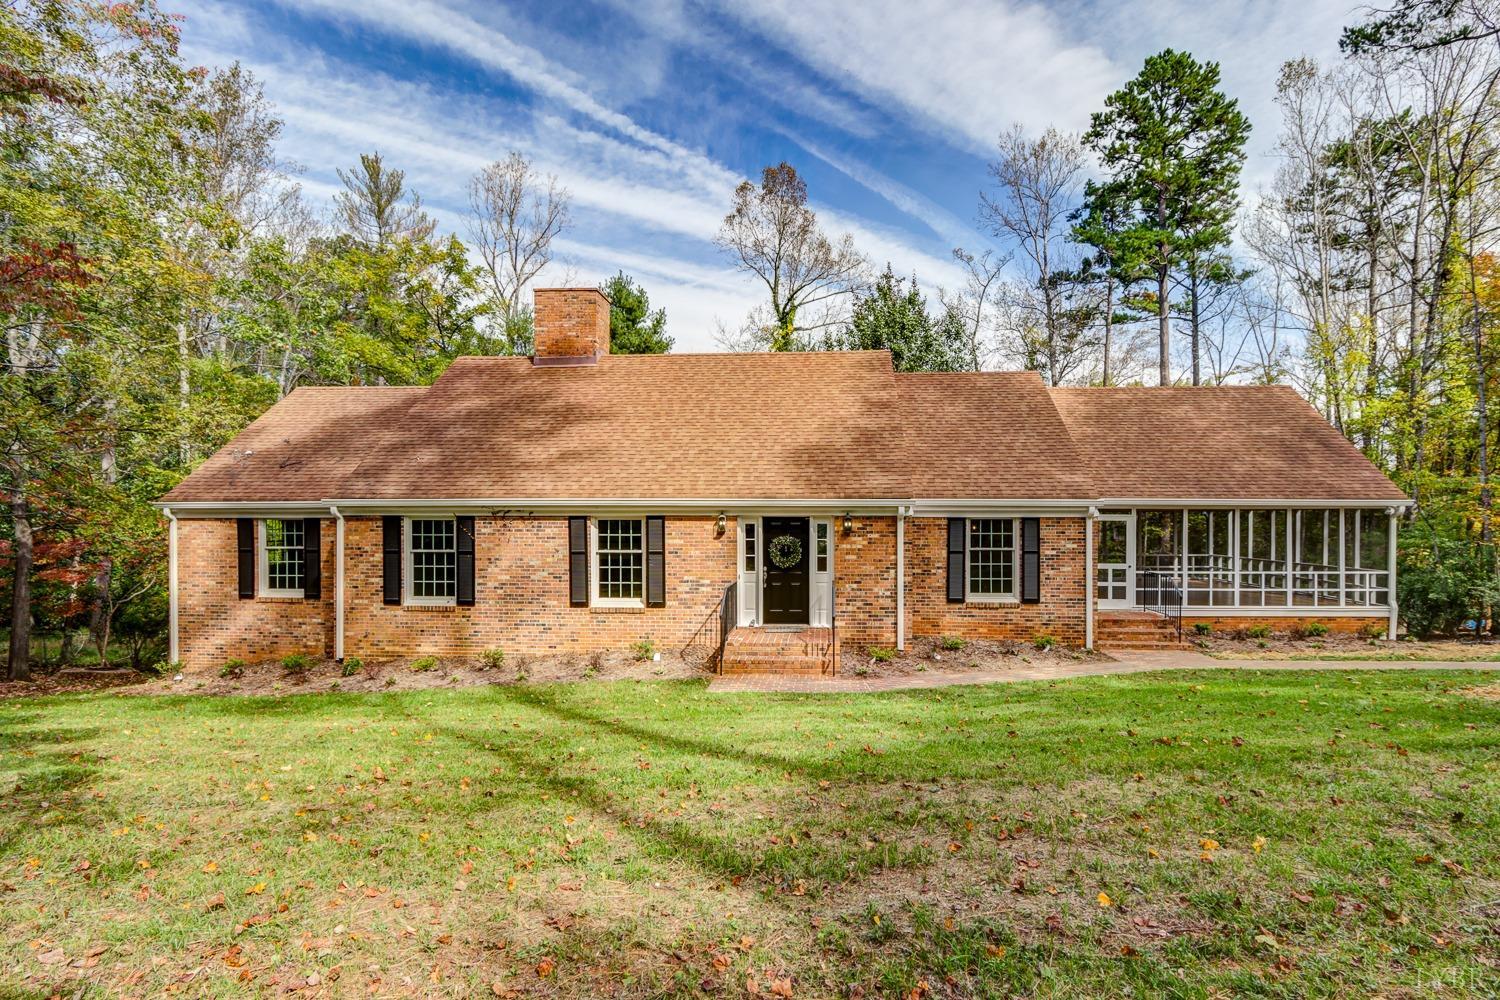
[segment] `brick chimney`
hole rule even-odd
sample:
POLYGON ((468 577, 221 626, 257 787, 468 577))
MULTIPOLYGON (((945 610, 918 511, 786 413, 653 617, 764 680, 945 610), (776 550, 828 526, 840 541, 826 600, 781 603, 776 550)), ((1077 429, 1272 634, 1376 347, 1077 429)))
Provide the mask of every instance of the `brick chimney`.
POLYGON ((599 288, 585 288, 537 288, 534 293, 534 343, 533 364, 538 365, 591 365, 610 351, 610 301, 599 288))

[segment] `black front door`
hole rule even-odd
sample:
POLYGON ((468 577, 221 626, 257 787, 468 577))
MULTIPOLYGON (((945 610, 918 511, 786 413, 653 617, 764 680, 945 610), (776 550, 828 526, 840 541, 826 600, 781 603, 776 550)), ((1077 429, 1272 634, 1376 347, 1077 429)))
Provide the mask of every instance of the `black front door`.
POLYGON ((809 620, 809 522, 807 518, 766 517, 763 521, 763 546, 765 624, 807 624, 809 620), (790 541, 777 541, 784 538, 790 541))

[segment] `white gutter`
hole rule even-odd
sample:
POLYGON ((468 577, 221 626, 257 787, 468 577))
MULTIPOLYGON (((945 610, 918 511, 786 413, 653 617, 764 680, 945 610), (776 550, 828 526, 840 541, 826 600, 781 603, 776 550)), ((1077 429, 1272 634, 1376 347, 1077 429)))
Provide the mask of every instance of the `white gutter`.
POLYGON ((1096 587, 1095 581, 1093 532, 1095 519, 1098 515, 1098 508, 1090 508, 1085 524, 1085 649, 1092 650, 1094 645, 1096 587))
POLYGON ((1413 507, 1415 501, 1410 499, 1392 500, 1289 499, 1283 498, 1243 498, 1219 499, 1146 497, 1142 498, 1103 498, 1092 502, 1098 508, 1134 507, 1143 508, 1163 507, 1176 508, 1210 509, 1287 508, 1312 509, 1365 508, 1378 509, 1413 507))
POLYGON ((331 506, 330 510, 336 522, 335 597, 335 622, 334 655, 335 660, 342 663, 344 659, 345 576, 344 560, 345 538, 345 520, 337 506, 331 506))
POLYGON ((905 607, 904 551, 905 545, 905 508, 899 509, 896 516, 896 647, 898 651, 905 651, 904 613, 905 607))
POLYGON ((169 522, 169 551, 168 555, 169 567, 169 652, 168 657, 169 663, 175 664, 179 659, 179 637, 178 614, 179 593, 178 572, 178 521, 172 509, 163 506, 163 511, 169 522))

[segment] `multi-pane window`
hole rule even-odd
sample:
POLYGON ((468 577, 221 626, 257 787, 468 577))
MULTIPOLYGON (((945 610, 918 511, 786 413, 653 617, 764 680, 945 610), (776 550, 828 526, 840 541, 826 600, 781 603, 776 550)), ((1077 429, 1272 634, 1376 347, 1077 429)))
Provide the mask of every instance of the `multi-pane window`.
POLYGON ((827 573, 829 566, 829 523, 820 521, 815 523, 815 549, 816 563, 815 570, 819 573, 827 573))
POLYGON ((758 551, 757 540, 757 522, 748 520, 743 523, 743 536, 744 540, 743 547, 744 571, 748 573, 755 573, 757 566, 757 555, 758 551))
POLYGON ((1016 561, 1015 522, 1011 519, 973 519, 968 522, 968 594, 970 598, 1011 598, 1015 596, 1016 561))
POLYGON ((596 589, 595 598, 601 601, 640 601, 643 595, 644 573, 644 538, 643 521, 639 519, 601 519, 596 522, 596 589))
POLYGON ((304 523, 299 519, 284 520, 269 519, 261 521, 261 535, 262 555, 260 567, 260 593, 271 596, 301 596, 304 589, 305 574, 304 523))
POLYGON ((452 518, 432 519, 411 518, 407 521, 408 555, 408 600, 417 603, 444 603, 453 601, 456 593, 456 523, 452 518))

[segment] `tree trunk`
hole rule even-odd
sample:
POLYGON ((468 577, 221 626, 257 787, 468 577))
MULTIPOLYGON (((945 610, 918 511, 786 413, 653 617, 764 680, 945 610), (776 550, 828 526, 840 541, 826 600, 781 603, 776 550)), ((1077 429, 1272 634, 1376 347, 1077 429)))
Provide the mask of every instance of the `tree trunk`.
POLYGON ((1110 361, 1112 341, 1114 280, 1107 280, 1105 306, 1102 367, 1102 385, 1108 387, 1111 383, 1110 361))
POLYGON ((1195 262, 1190 273, 1190 290, 1191 300, 1190 323, 1192 382, 1193 387, 1201 385, 1200 308, 1199 295, 1199 278, 1195 262))
POLYGON ((1169 293, 1169 268, 1164 265, 1158 267, 1158 304, 1159 344, 1160 357, 1159 362, 1159 383, 1162 387, 1171 385, 1170 354, 1169 293))
POLYGON ((25 468, 17 447, 13 447, 7 465, 13 481, 10 503, 13 549, 13 571, 8 664, 8 677, 12 680, 26 680, 30 677, 31 575, 34 556, 32 527, 26 493, 25 468))

